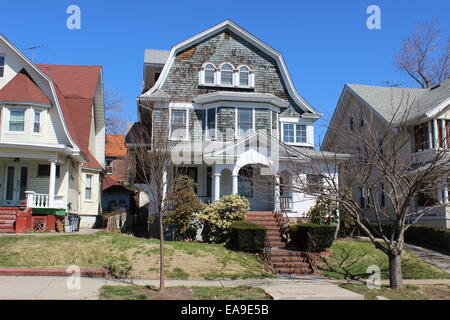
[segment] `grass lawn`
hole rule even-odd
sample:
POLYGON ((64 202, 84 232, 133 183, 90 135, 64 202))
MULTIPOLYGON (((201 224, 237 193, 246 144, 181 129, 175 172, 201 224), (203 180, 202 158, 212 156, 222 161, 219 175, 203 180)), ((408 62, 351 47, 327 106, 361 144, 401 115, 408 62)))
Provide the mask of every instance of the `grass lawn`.
MULTIPOLYGON (((159 241, 133 237, 122 234, 100 232, 89 235, 33 236, 6 236, 0 237, 0 267, 62 267, 72 265, 83 267, 97 267, 108 266, 114 270, 116 274, 123 274, 131 267, 130 276, 136 279, 159 279, 159 241)), ((265 264, 259 256, 225 249, 224 245, 199 243, 179 242, 166 242, 165 248, 166 264, 166 275, 168 279, 237 279, 274 277, 266 269, 265 264)))
POLYGON ((196 287, 188 288, 184 287, 166 288, 164 292, 160 293, 152 287, 148 286, 103 286, 100 291, 100 299, 103 300, 271 300, 270 296, 266 294, 263 289, 246 286, 234 287, 230 288, 226 287, 196 287))
POLYGON ((382 287, 378 290, 371 290, 364 285, 348 284, 344 284, 339 287, 364 295, 365 300, 378 300, 377 296, 382 296, 391 300, 450 300, 450 286, 448 285, 405 285, 403 289, 398 291, 392 290, 388 287, 382 287))
MULTIPOLYGON (((363 241, 336 241, 332 246, 332 256, 319 262, 323 275, 331 278, 342 279, 364 279, 368 277, 367 271, 367 267, 371 265, 376 265, 380 267, 382 279, 389 279, 388 257, 374 246, 371 242, 363 241)), ((450 278, 450 274, 428 263, 416 255, 405 250, 403 256, 402 263, 403 279, 446 279, 450 278)))

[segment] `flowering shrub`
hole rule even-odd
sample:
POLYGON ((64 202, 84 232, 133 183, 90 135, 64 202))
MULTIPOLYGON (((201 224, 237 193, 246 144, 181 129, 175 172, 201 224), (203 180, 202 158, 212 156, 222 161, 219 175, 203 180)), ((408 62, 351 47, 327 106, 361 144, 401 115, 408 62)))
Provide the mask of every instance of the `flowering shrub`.
POLYGON ((250 207, 248 200, 238 195, 231 195, 229 196, 224 196, 223 199, 216 202, 206 207, 200 217, 204 224, 203 236, 203 240, 207 242, 223 243, 227 241, 231 226, 234 221, 243 221, 250 207))

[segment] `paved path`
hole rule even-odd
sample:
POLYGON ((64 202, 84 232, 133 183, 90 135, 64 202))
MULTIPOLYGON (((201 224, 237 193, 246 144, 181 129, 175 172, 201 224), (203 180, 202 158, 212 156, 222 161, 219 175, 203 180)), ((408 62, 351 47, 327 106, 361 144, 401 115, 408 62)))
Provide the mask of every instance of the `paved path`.
POLYGON ((413 253, 432 264, 441 269, 449 273, 450 273, 450 256, 436 251, 413 245, 409 244, 405 244, 405 249, 413 253))
MULTIPOLYGON (((271 279, 266 280, 224 280, 220 281, 166 280, 166 287, 183 286, 201 286, 234 287, 242 285, 247 285, 262 288, 276 300, 360 300, 364 298, 360 295, 355 293, 341 288, 329 281, 313 279, 289 280, 271 279)), ((3 276, 0 279, 0 299, 55 300, 93 300, 98 299, 98 293, 100 288, 104 285, 127 285, 122 282, 103 279, 81 278, 81 290, 69 290, 67 287, 67 277, 25 277, 3 276)), ((149 285, 158 286, 158 280, 135 280, 133 284, 142 285, 149 285)))

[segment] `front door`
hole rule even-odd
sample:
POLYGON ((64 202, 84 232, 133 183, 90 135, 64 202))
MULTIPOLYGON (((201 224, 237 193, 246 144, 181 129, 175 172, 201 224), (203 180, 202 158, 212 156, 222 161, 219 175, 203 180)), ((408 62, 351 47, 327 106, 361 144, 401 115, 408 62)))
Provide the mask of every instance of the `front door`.
POLYGON ((19 206, 22 201, 26 200, 25 192, 27 191, 28 175, 28 166, 20 164, 8 164, 5 168, 4 192, 3 199, 3 206, 19 206))

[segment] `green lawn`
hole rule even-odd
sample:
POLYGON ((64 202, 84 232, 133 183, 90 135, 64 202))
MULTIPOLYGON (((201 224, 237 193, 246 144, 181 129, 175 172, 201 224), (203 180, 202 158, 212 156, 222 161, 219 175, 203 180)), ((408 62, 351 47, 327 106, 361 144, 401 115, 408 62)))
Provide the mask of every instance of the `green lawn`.
POLYGON ((138 286, 130 285, 128 286, 103 286, 100 291, 100 299, 105 300, 152 300, 156 299, 161 300, 271 300, 270 296, 266 294, 263 289, 246 286, 232 287, 196 287, 188 288, 184 287, 166 288, 164 292, 160 293, 150 286, 138 286))
MULTIPOLYGON (((384 253, 374 247, 371 242, 363 241, 336 241, 332 246, 332 256, 319 262, 323 275, 331 278, 342 279, 362 279, 367 278, 367 267, 371 265, 377 265, 381 270, 382 279, 389 279, 388 258, 384 253)), ((450 278, 450 274, 430 264, 414 254, 404 251, 402 262, 403 276, 404 279, 446 279, 450 278)))
POLYGON ((364 295, 365 300, 378 300, 377 297, 381 296, 391 300, 450 300, 450 286, 442 284, 436 285, 405 285, 402 290, 396 291, 384 286, 379 289, 375 289, 371 290, 364 285, 348 284, 344 284, 339 287, 364 295))
MULTIPOLYGON (((159 274, 159 241, 133 237, 122 234, 101 232, 89 235, 32 236, 8 236, 0 237, 0 267, 62 267, 72 265, 77 265, 81 267, 98 267, 107 266, 114 270, 115 274, 124 276, 129 272, 127 277, 151 279, 157 279, 159 274)), ((224 245, 199 243, 179 242, 166 242, 165 248, 166 264, 166 276, 170 279, 237 279, 274 277, 267 270, 264 262, 259 256, 226 249, 224 245)))

